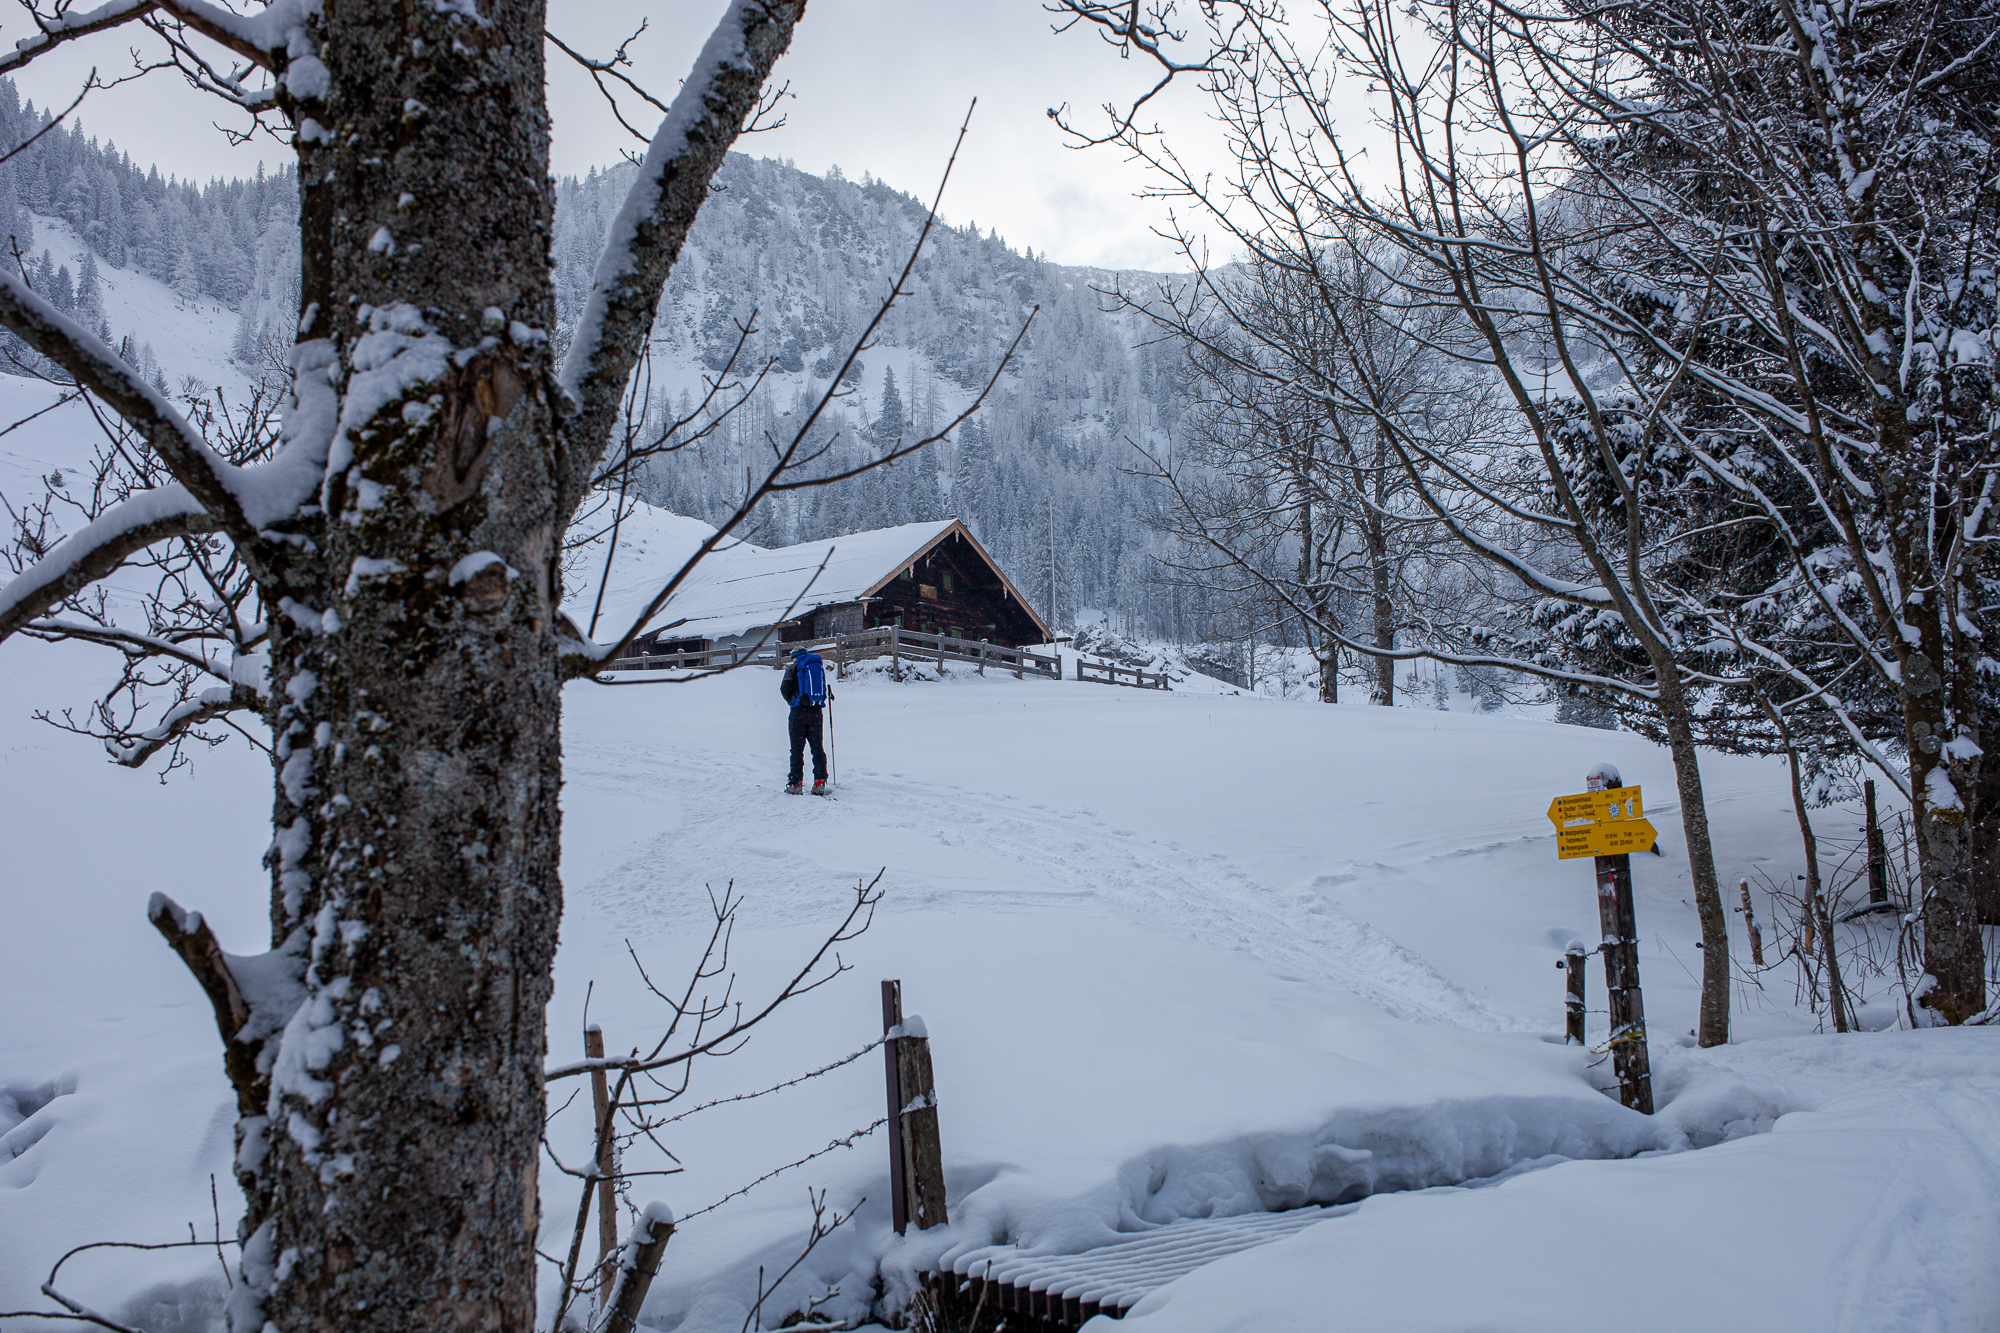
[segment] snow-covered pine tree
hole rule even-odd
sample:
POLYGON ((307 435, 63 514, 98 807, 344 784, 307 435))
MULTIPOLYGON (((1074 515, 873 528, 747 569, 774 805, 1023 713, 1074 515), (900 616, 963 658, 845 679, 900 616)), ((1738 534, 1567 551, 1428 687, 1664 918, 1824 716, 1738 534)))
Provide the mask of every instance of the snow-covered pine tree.
POLYGON ((77 312, 77 301, 75 284, 67 264, 58 265, 52 280, 47 298, 56 309, 73 317, 77 312))
POLYGON ((196 301, 202 294, 202 267, 191 245, 183 244, 178 251, 171 274, 169 284, 184 305, 196 301))
POLYGON ((871 426, 871 435, 879 445, 891 445, 903 438, 909 427, 902 399, 897 387, 893 369, 885 366, 883 386, 875 419, 871 426))
POLYGON ((252 307, 246 306, 238 320, 231 344, 230 359, 238 368, 249 368, 256 360, 258 330, 252 307))
POLYGON ((111 338, 103 301, 102 283, 94 254, 86 250, 80 261, 76 284, 75 319, 109 344, 111 338))

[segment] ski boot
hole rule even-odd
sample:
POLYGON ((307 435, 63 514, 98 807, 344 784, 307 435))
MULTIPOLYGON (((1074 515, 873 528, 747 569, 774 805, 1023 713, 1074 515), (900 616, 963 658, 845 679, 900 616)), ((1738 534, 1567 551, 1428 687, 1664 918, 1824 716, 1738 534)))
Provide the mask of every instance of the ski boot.
POLYGON ((802 794, 804 789, 802 781, 796 781, 787 783, 784 789, 786 794, 802 794))
POLYGON ((824 778, 819 778, 814 781, 811 794, 818 796, 824 796, 828 794, 829 790, 828 780, 824 778))

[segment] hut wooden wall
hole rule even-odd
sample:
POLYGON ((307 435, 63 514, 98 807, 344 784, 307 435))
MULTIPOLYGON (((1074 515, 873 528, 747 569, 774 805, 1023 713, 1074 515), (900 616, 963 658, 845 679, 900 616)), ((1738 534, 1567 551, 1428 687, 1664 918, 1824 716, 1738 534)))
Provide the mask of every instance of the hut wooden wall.
POLYGON ((1007 594, 998 573, 956 531, 915 562, 909 578, 900 573, 881 588, 867 607, 867 622, 870 627, 894 624, 900 615, 903 627, 928 632, 945 631, 973 639, 985 638, 1008 647, 1040 642, 1042 635, 1032 618, 1007 594))

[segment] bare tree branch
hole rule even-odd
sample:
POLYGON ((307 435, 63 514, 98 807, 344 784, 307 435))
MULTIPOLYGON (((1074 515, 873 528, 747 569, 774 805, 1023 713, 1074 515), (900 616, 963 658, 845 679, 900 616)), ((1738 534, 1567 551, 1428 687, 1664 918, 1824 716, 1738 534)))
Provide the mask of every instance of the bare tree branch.
POLYGON ((119 568, 129 557, 159 541, 216 531, 217 524, 207 509, 178 485, 136 494, 56 546, 48 554, 0 588, 0 641, 27 627, 53 607, 119 568))
POLYGON ((717 170, 757 104, 770 69, 787 48, 807 0, 733 0, 655 134, 632 187, 614 223, 559 382, 575 414, 569 424, 570 457, 559 461, 565 478, 559 508, 574 511, 611 440, 626 381, 657 312, 662 291, 717 170))

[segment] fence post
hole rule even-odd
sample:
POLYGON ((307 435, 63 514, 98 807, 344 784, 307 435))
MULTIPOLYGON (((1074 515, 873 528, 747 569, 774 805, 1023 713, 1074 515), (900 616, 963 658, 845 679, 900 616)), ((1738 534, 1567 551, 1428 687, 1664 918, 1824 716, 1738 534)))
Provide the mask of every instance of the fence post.
POLYGON ((1870 909, 1890 907, 1888 886, 1886 850, 1882 833, 1877 819, 1874 780, 1864 781, 1865 810, 1866 814, 1865 835, 1868 866, 1869 899, 1870 909))
POLYGON ((899 1235, 904 1233, 912 1220, 922 1231, 948 1222, 934 1081, 927 1036, 920 1019, 904 1020, 899 980, 885 980, 882 985, 885 1032, 892 1034, 885 1044, 890 1127, 892 1219, 899 1235))
MULTIPOLYGON (((595 1156, 598 1178, 594 1186, 598 1192, 600 1266, 599 1301, 601 1306, 609 1297, 612 1278, 609 1268, 611 1257, 617 1249, 615 1166, 611 1130, 607 1072, 601 1067, 592 1070, 591 1077, 595 1115, 595 1156)), ((585 1054, 587 1059, 603 1059, 605 1050, 601 1028, 593 1023, 585 1029, 585 1054)))
MULTIPOLYGON (((1650 1116, 1654 1111, 1643 1003, 1639 979, 1636 919, 1629 855, 1595 857, 1596 879, 1606 976, 1611 1034, 1609 1039, 1622 1104, 1650 1116)), ((1587 775, 1587 790, 1596 791, 1622 786, 1622 781, 1604 776, 1601 769, 1587 775)))
POLYGON ((616 1285, 611 1297, 604 1333, 635 1333, 637 1318, 651 1284, 659 1269, 664 1249, 675 1229, 671 1210, 658 1201, 646 1206, 620 1259, 616 1285))
POLYGON ((1557 967, 1566 969, 1566 1044, 1587 1045, 1585 1030, 1586 1015, 1585 964, 1588 955, 1581 942, 1572 940, 1567 947, 1563 959, 1557 967))
MULTIPOLYGON (((890 1162, 890 1188, 893 1227, 899 1236, 905 1233, 908 1220, 902 1136, 903 1128, 900 1112, 903 1105, 896 1037, 884 1041, 887 1102, 887 1125, 890 1162)), ((885 980, 881 983, 884 1034, 897 1032, 902 1024, 900 980, 885 980)))
POLYGON ((891 661, 891 674, 893 680, 900 681, 900 618, 888 627, 891 661))
POLYGON ((1739 882, 1741 909, 1745 917, 1745 924, 1751 948, 1753 963, 1761 968, 1764 964, 1762 949, 1761 931, 1755 917, 1748 879, 1743 877, 1739 882))

